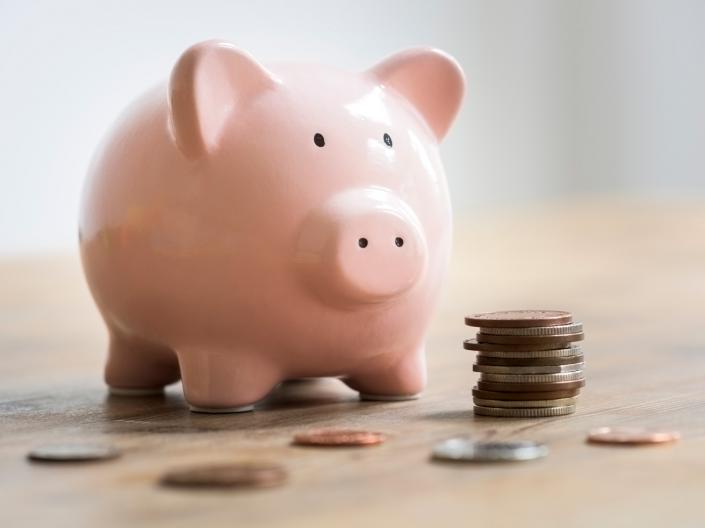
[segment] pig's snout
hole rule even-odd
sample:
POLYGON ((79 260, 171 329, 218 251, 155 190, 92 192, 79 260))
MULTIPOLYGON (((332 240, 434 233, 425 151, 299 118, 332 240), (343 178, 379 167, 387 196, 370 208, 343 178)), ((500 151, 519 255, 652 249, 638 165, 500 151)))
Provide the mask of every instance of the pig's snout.
POLYGON ((425 259, 425 248, 418 229, 400 211, 380 209, 364 214, 343 219, 336 233, 331 261, 329 262, 343 292, 356 299, 374 301, 384 299, 404 292, 414 284, 423 270, 425 259))
POLYGON ((331 301, 378 302, 398 296, 411 288, 419 279, 425 271, 427 256, 426 245, 419 221, 411 208, 393 193, 383 189, 374 188, 347 192, 333 198, 320 210, 312 214, 302 230, 298 252, 298 258, 308 284, 321 296, 331 301))

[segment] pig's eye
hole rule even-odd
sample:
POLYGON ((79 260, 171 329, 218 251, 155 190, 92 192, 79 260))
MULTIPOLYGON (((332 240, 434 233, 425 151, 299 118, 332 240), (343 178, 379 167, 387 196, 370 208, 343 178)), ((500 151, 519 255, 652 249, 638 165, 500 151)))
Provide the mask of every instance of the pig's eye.
POLYGON ((322 134, 318 133, 317 132, 314 136, 314 143, 319 147, 324 147, 325 143, 325 140, 322 134))
POLYGON ((384 142, 387 146, 391 148, 393 145, 392 139, 390 135, 386 133, 385 133, 383 137, 384 142))

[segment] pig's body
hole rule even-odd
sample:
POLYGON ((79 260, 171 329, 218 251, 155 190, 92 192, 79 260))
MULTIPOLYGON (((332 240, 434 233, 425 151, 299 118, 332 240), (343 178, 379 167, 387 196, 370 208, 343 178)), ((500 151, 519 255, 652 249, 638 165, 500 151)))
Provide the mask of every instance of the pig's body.
POLYGON ((86 186, 80 223, 81 250, 88 283, 109 330, 111 341, 105 381, 117 392, 155 390, 182 377, 186 398, 193 409, 228 411, 248 408, 284 379, 309 376, 343 376, 354 389, 378 397, 410 397, 425 386, 423 341, 449 257, 451 238, 450 204, 434 131, 410 103, 391 88, 382 88, 377 77, 305 66, 283 66, 265 70, 241 53, 224 44, 206 43, 190 49, 177 64, 169 85, 153 90, 129 108, 94 159, 86 186))

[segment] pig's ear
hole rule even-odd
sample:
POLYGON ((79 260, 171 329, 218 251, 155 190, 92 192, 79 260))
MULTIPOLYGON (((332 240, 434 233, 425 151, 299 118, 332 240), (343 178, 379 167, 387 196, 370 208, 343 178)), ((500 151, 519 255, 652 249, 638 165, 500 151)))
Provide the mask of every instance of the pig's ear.
POLYGON ((430 48, 416 48, 394 54, 375 66, 369 71, 383 86, 390 87, 407 99, 420 113, 433 131, 439 142, 443 139, 460 107, 465 89, 464 75, 457 61, 442 51, 430 48))
POLYGON ((168 92, 171 130, 177 145, 187 157, 196 158, 213 151, 218 145, 223 128, 229 116, 239 107, 245 104, 262 92, 275 86, 278 82, 270 73, 247 53, 226 42, 208 41, 193 46, 184 52, 174 67, 170 79, 168 92))

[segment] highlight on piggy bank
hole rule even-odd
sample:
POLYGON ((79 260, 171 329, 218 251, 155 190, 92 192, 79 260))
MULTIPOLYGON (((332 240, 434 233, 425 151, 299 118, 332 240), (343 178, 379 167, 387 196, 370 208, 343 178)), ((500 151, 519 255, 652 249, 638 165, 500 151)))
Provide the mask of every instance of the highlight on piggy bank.
POLYGON ((404 50, 359 73, 306 64, 265 65, 228 42, 210 41, 192 46, 178 59, 167 82, 141 96, 124 111, 94 157, 85 186, 79 227, 82 261, 88 284, 110 335, 105 381, 115 395, 149 394, 181 379, 186 400, 193 411, 234 412, 249 410, 281 381, 305 377, 336 376, 366 399, 389 400, 416 398, 426 385, 424 340, 448 264, 451 247, 451 212, 447 184, 438 148, 460 107, 464 91, 464 76, 456 61, 441 51, 425 48, 404 50))

